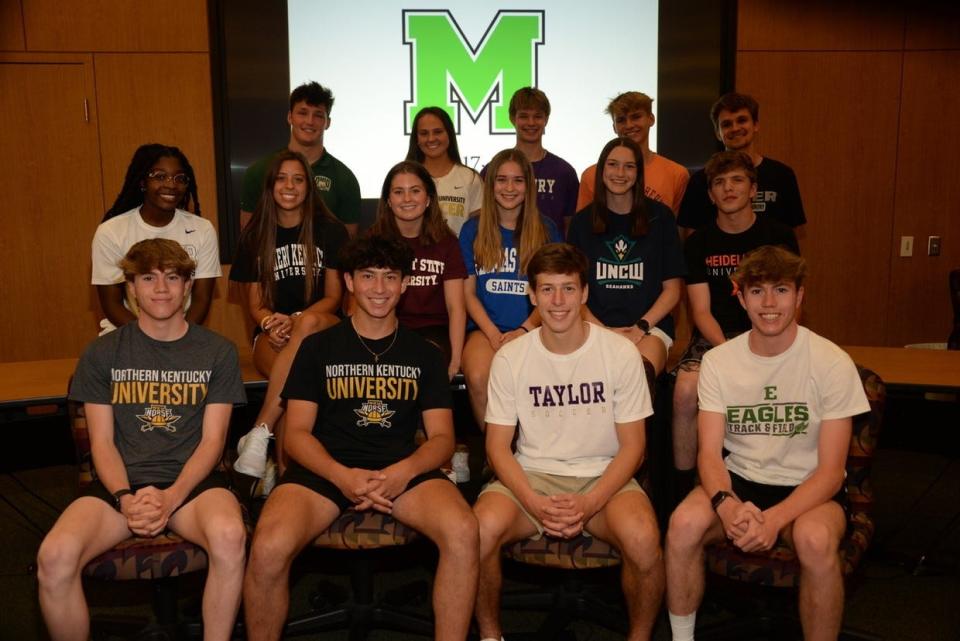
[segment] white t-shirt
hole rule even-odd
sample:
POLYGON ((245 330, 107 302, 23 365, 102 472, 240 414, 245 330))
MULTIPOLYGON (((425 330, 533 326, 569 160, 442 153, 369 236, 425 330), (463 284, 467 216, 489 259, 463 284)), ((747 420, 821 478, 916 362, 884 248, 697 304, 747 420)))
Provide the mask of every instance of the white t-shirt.
POLYGON ((520 423, 516 459, 524 469, 564 476, 599 477, 620 449, 615 424, 644 419, 654 413, 640 355, 629 340, 607 329, 588 323, 589 335, 581 347, 571 354, 556 354, 546 349, 541 340, 539 328, 506 344, 496 354, 490 370, 486 416, 487 423, 512 426, 520 423))
POLYGON ((471 213, 480 209, 482 204, 483 184, 481 177, 473 170, 463 165, 456 164, 449 173, 442 177, 434 179, 438 194, 438 203, 444 219, 453 232, 458 236, 461 228, 471 213))
POLYGON ((195 279, 220 277, 221 273, 217 235, 211 223, 205 218, 177 209, 171 222, 163 227, 155 227, 147 224, 140 215, 138 207, 101 223, 96 230, 92 244, 92 285, 109 285, 121 283, 125 280, 118 263, 132 246, 143 239, 164 238, 174 240, 180 243, 197 265, 194 275, 195 279))
POLYGON ((750 481, 779 486, 796 486, 808 478, 818 466, 818 449, 821 421, 852 417, 870 410, 857 369, 849 356, 835 344, 800 326, 793 344, 784 353, 771 357, 760 356, 750 351, 747 332, 712 349, 704 355, 699 376, 699 410, 719 413, 725 416, 724 448, 730 452, 724 461, 728 470, 750 481))

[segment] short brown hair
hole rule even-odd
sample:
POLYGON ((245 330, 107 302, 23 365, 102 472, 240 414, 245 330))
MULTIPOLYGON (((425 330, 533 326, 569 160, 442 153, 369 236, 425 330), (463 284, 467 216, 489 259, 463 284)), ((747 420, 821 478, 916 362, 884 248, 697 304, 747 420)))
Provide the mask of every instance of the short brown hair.
POLYGON ((547 117, 549 117, 551 109, 549 101, 544 92, 537 88, 533 87, 524 87, 517 90, 513 95, 509 104, 509 115, 511 119, 515 118, 517 111, 524 109, 538 109, 544 112, 547 117))
POLYGON ((652 115, 652 107, 653 99, 644 93, 637 91, 629 91, 620 94, 611 100, 606 109, 606 113, 615 118, 619 115, 623 115, 631 113, 638 110, 644 110, 647 114, 652 115))
POLYGON ((744 171, 752 184, 756 184, 757 180, 757 172, 750 156, 743 152, 739 151, 724 151, 713 154, 706 164, 704 170, 707 180, 708 188, 717 176, 739 169, 744 171))
POLYGON ((720 97, 712 106, 710 112, 710 117, 715 131, 718 131, 718 125, 719 115, 721 111, 735 112, 744 109, 748 110, 754 122, 759 122, 759 104, 752 96, 735 92, 730 92, 720 97))
POLYGON ((542 273, 557 274, 578 274, 582 287, 588 283, 588 262, 586 256, 576 247, 567 243, 549 243, 537 250, 529 262, 527 269, 529 283, 531 288, 535 288, 537 276, 542 273))
POLYGON ((141 240, 132 246, 118 264, 124 274, 126 280, 132 282, 137 275, 147 274, 156 269, 163 271, 172 270, 185 280, 190 280, 196 267, 195 261, 191 259, 184 248, 177 241, 161 238, 141 240))
POLYGON ((759 284, 792 282, 799 289, 803 284, 807 271, 805 259, 781 247, 770 245, 765 245, 754 250, 745 257, 731 276, 731 280, 735 283, 740 291, 759 284))

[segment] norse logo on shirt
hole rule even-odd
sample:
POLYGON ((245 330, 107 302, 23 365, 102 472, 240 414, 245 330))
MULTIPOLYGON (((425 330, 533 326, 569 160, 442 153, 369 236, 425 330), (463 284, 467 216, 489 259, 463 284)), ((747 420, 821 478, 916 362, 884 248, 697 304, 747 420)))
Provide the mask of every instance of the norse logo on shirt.
POLYGON ((357 427, 366 427, 369 425, 379 425, 385 428, 390 428, 392 425, 389 420, 396 412, 388 409, 388 405, 385 402, 376 400, 368 400, 361 405, 360 409, 353 410, 361 418, 357 422, 357 427))
POLYGON ((152 405, 144 408, 144 413, 136 416, 142 423, 140 427, 141 432, 149 432, 155 429, 160 429, 172 433, 177 431, 175 425, 182 417, 174 414, 170 408, 165 405, 152 405))

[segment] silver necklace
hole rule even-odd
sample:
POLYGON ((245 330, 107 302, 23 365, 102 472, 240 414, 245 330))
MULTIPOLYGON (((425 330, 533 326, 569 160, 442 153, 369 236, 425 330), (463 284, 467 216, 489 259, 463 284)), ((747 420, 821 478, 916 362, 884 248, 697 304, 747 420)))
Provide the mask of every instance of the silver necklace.
POLYGON ((397 338, 399 327, 399 322, 398 320, 393 334, 393 338, 387 348, 378 353, 369 348, 360 334, 355 325, 351 317, 351 326, 362 346, 373 356, 375 365, 379 362, 379 358, 390 350, 393 346, 397 338))

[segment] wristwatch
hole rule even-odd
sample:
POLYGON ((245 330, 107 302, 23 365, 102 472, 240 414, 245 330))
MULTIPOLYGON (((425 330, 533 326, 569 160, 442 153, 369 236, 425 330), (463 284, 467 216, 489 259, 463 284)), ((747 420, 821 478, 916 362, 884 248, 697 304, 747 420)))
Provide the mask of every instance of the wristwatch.
POLYGON ((115 507, 119 512, 121 508, 121 498, 126 495, 133 494, 133 491, 129 488, 122 488, 113 493, 113 497, 115 502, 115 507))
POLYGON ((646 319, 642 318, 636 322, 636 326, 646 334, 648 334, 650 330, 650 324, 646 319))
POLYGON ((713 510, 716 511, 722 502, 733 495, 728 492, 723 490, 719 490, 711 499, 711 505, 713 510))

